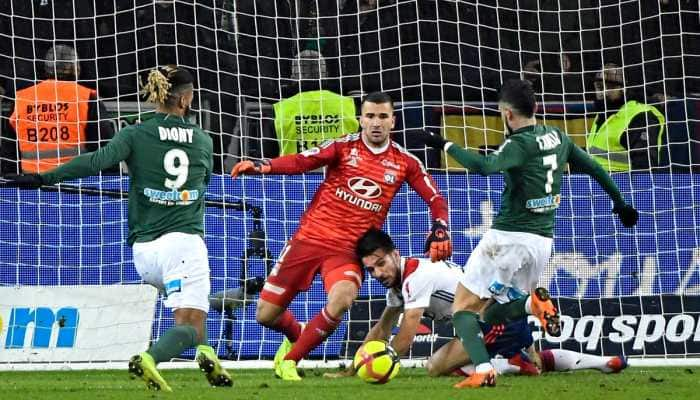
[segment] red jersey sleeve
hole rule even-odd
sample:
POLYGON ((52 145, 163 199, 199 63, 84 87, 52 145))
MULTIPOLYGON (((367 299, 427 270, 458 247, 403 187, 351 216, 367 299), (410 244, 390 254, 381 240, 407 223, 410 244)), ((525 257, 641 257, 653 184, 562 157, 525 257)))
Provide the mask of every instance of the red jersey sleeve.
POLYGON ((420 161, 412 156, 408 156, 406 181, 420 196, 429 206, 433 220, 440 219, 449 224, 449 215, 447 202, 441 195, 435 182, 432 177, 428 174, 423 165, 420 161))
POLYGON ((271 174, 295 174, 310 171, 326 165, 331 165, 335 163, 338 157, 337 147, 339 144, 335 141, 329 141, 317 147, 312 148, 298 154, 288 155, 275 158, 270 160, 271 174))

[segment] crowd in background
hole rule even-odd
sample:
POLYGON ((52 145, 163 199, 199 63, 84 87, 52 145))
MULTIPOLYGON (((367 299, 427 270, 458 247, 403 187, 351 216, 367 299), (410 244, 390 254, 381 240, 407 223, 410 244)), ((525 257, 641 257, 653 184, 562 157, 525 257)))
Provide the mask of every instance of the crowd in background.
MULTIPOLYGON (((582 0, 574 3, 551 0, 484 0, 480 1, 426 0, 343 0, 311 2, 300 0, 199 0, 195 2, 167 0, 98 1, 84 2, 53 0, 0 0, 0 93, 3 102, 13 103, 16 92, 41 80, 44 54, 57 42, 74 46, 80 60, 80 83, 96 91, 101 100, 137 101, 139 81, 152 66, 174 63, 192 69, 198 90, 196 102, 205 103, 213 115, 209 129, 215 137, 214 154, 224 157, 245 101, 274 103, 302 91, 299 58, 308 57, 323 67, 317 86, 345 95, 380 90, 388 92, 397 101, 436 101, 450 103, 493 101, 500 83, 514 76, 532 80, 541 101, 571 102, 594 101, 594 78, 606 62, 623 66, 624 85, 643 102, 660 104, 669 99, 699 97, 700 25, 698 1, 638 1, 582 0)), ((218 170, 224 163, 215 161, 218 170)))

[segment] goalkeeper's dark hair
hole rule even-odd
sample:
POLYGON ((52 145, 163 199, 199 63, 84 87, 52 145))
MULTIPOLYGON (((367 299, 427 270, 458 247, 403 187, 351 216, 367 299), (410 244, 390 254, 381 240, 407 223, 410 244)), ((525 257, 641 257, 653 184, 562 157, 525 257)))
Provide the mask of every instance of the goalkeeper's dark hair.
POLYGON ((502 86, 499 93, 499 102, 507 103, 520 115, 527 118, 531 118, 534 114, 536 103, 534 91, 530 82, 526 80, 512 79, 506 81, 502 86))
POLYGON ((149 72, 146 83, 142 85, 142 95, 145 96, 147 101, 171 107, 175 105, 181 96, 188 91, 193 89, 193 77, 186 69, 173 65, 167 65, 153 69, 149 72))
POLYGON ((361 106, 366 102, 372 102, 370 103, 380 104, 389 103, 393 109, 394 107, 393 100, 390 95, 384 92, 380 92, 372 92, 365 96, 362 101, 361 106))
POLYGON ((373 253, 378 249, 381 249, 388 253, 392 251, 396 248, 390 236, 385 232, 379 229, 371 228, 358 240, 356 247, 356 254, 359 260, 373 253))

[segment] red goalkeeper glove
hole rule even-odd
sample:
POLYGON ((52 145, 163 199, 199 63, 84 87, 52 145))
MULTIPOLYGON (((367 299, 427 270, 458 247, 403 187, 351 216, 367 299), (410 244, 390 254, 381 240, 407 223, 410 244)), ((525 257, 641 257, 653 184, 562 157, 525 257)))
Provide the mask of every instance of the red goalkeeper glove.
POLYGON ((447 225, 443 220, 435 220, 432 225, 431 232, 426 241, 424 251, 427 255, 429 254, 432 262, 444 260, 450 257, 452 253, 451 241, 447 225))
POLYGON ((244 160, 237 163, 233 168, 231 172, 231 175, 234 180, 237 177, 242 174, 265 174, 271 172, 271 167, 269 161, 265 160, 259 161, 244 160))

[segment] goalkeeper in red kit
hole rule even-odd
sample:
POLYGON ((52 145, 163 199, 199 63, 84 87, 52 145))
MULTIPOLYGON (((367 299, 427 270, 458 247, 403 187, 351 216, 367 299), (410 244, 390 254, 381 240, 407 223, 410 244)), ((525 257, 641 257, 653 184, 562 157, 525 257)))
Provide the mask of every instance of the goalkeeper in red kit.
POLYGON ((404 182, 408 183, 429 206, 433 220, 431 232, 426 242, 426 250, 433 261, 448 258, 451 254, 451 244, 448 229, 448 208, 435 183, 420 161, 389 138, 395 121, 392 98, 384 93, 370 93, 362 102, 360 119, 361 133, 348 135, 295 155, 282 156, 265 162, 242 161, 235 165, 231 173, 234 178, 242 174, 297 174, 326 166, 326 176, 301 220, 299 228, 283 249, 263 288, 257 305, 256 318, 259 323, 287 336, 274 358, 275 374, 284 380, 300 380, 296 367, 297 363, 334 331, 356 298, 363 279, 363 272, 355 253, 356 241, 371 227, 380 228, 384 222, 392 200, 404 182), (307 323, 304 329, 287 308, 297 293, 308 290, 316 274, 320 274, 328 297, 325 307, 307 323))

